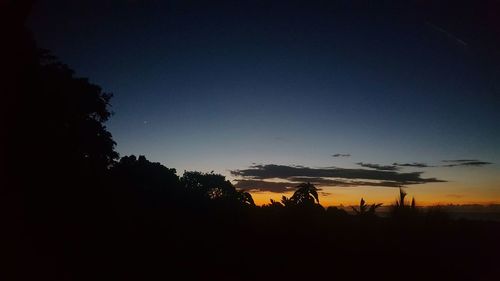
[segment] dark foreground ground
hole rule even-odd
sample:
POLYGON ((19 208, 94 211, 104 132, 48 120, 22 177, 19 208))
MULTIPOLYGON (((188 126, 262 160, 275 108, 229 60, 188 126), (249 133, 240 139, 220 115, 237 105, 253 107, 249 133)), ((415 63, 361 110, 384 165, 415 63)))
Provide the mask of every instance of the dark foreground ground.
POLYGON ((143 157, 118 157, 113 139, 104 124, 112 114, 109 108, 111 95, 86 79, 76 77, 71 69, 58 61, 48 51, 39 50, 24 23, 31 9, 30 1, 10 1, 7 9, 0 9, 0 28, 5 57, 1 62, 5 70, 0 113, 2 144, 0 154, 0 280, 384 280, 497 280, 500 275, 499 254, 500 223, 494 222, 450 219, 443 211, 421 212, 403 210, 386 217, 368 215, 352 216, 341 210, 332 208, 326 210, 316 204, 317 192, 313 185, 285 202, 257 208, 248 193, 236 189, 225 177, 212 174, 186 173, 179 179, 176 171, 148 161, 143 157))
POLYGON ((60 216, 56 219, 25 221, 19 223, 19 231, 12 232, 6 251, 2 251, 6 261, 3 265, 11 277, 3 280, 337 280, 377 280, 381 279, 406 280, 497 280, 500 271, 499 260, 500 223, 495 222, 452 220, 441 214, 400 218, 357 217, 345 214, 334 209, 322 210, 292 210, 271 207, 238 210, 228 213, 221 209, 175 209, 163 208, 160 213, 152 207, 147 210, 94 214, 77 218, 60 216))

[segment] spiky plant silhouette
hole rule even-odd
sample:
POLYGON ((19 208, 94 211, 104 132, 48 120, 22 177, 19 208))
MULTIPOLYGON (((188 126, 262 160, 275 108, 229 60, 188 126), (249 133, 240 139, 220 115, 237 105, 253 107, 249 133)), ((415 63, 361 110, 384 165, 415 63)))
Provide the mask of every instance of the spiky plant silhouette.
POLYGON ((384 204, 380 203, 369 205, 367 205, 363 198, 361 198, 359 207, 357 210, 355 207, 351 207, 354 211, 356 215, 361 216, 374 216, 377 208, 378 208, 384 204))
POLYGON ((401 218, 402 217, 407 218, 415 216, 418 212, 417 210, 415 198, 413 196, 410 205, 406 200, 407 193, 401 188, 399 190, 399 196, 396 200, 394 205, 392 207, 391 212, 393 216, 393 217, 397 217, 401 218))

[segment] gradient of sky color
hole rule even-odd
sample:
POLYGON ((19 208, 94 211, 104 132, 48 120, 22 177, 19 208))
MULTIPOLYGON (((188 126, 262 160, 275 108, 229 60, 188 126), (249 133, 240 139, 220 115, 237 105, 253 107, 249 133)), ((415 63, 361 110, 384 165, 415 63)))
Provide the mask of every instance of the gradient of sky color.
MULTIPOLYGON (((425 178, 434 177, 448 182, 411 185, 409 193, 425 204, 453 202, 458 203, 500 203, 500 114, 499 55, 492 50, 498 43, 485 28, 479 29, 472 12, 465 6, 439 6, 427 7, 398 5, 359 7, 346 1, 307 2, 255 1, 251 2, 171 1, 39 1, 29 22, 39 46, 48 49, 82 75, 115 95, 112 101, 114 115, 108 124, 121 155, 139 154, 177 170, 181 175, 184 170, 215 171, 231 178, 230 171, 260 164, 302 165, 309 167, 329 167, 358 168, 357 162, 382 164, 423 162, 436 165, 447 159, 474 159, 494 163, 479 167, 460 167, 406 168, 402 171, 422 171, 425 178), (336 153, 350 153, 352 157, 331 157, 336 153)), ((394 187, 329 187, 321 200, 327 204, 354 203, 362 196, 369 201, 391 202, 397 193, 394 187)), ((258 203, 268 202, 270 197, 279 198, 281 194, 263 192, 252 194, 258 203)))

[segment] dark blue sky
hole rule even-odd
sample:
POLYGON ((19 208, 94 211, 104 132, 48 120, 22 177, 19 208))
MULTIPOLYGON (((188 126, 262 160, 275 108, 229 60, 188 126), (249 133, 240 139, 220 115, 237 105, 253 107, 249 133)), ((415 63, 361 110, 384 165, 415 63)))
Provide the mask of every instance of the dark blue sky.
POLYGON ((40 1, 35 8, 30 24, 39 45, 50 50, 82 76, 88 77, 106 91, 113 92, 112 109, 115 113, 108 126, 118 144, 120 154, 144 154, 149 158, 180 170, 212 170, 229 175, 229 170, 247 167, 255 163, 296 164, 314 166, 353 166, 356 161, 379 163, 440 161, 444 159, 477 159, 500 163, 500 121, 498 78, 498 42, 494 36, 497 30, 492 26, 488 7, 410 5, 402 6, 395 5, 360 7, 342 1, 304 2, 232 1, 227 3, 208 1, 82 1, 40 1), (351 159, 335 159, 330 156, 335 153, 351 153, 351 159))

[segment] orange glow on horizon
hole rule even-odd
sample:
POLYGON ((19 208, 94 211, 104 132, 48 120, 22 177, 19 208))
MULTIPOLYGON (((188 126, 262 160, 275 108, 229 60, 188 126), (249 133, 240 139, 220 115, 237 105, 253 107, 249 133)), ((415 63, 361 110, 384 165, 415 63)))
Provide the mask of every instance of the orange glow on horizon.
MULTIPOLYGON (((500 204, 500 175, 496 166, 485 167, 480 170, 474 169, 461 169, 458 174, 457 170, 441 169, 436 169, 426 174, 427 177, 433 177, 445 180, 442 182, 432 182, 421 184, 409 185, 404 188, 407 193, 407 197, 409 201, 414 197, 418 206, 451 205, 461 205, 478 204, 483 205, 500 204)), ((344 206, 357 205, 362 197, 368 204, 382 203, 386 206, 393 204, 398 196, 399 188, 376 186, 326 186, 316 185, 319 190, 320 204, 326 207, 344 205, 344 206)), ((291 189, 289 192, 282 193, 278 193, 267 191, 251 192, 255 202, 258 205, 270 204, 270 199, 280 202, 283 195, 288 197, 292 196, 293 192, 291 189)), ((267 179, 266 181, 272 182, 281 180, 275 179, 267 179)))
MULTIPOLYGON (((442 187, 437 191, 434 186, 427 185, 416 188, 406 188, 408 201, 414 197, 418 206, 453 205, 465 205, 474 204, 485 205, 500 204, 500 192, 488 190, 482 193, 474 192, 465 189, 463 190, 458 187, 442 187), (457 190, 462 193, 456 194, 457 190)), ((342 205, 346 206, 357 205, 362 197, 368 204, 376 203, 382 203, 387 206, 392 205, 395 201, 398 195, 398 189, 394 188, 382 188, 364 187, 354 188, 351 187, 347 188, 329 188, 321 191, 330 193, 327 195, 320 193, 320 204, 325 207, 342 205)), ((280 193, 268 192, 251 192, 255 204, 259 206, 270 203, 270 199, 280 202, 283 196, 291 197, 293 192, 280 193)))

